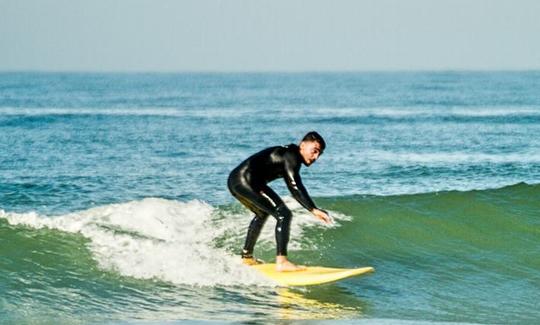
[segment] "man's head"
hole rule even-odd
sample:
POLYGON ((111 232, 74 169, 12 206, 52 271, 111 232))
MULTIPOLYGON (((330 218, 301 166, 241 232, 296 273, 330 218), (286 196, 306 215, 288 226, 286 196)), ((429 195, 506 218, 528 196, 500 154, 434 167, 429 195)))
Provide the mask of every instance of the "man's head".
POLYGON ((309 166, 318 159, 325 149, 326 145, 324 140, 321 135, 314 131, 311 131, 305 135, 299 145, 300 149, 300 153, 303 158, 305 166, 309 166))

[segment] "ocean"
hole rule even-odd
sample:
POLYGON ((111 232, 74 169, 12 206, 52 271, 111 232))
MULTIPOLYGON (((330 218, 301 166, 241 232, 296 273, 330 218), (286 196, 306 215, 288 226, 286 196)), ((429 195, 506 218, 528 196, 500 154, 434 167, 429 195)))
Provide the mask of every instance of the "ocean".
MULTIPOLYGON (((255 323, 388 324, 539 324, 540 311, 540 71, 437 72, 275 73, 72 73, 0 72, 0 324, 141 324, 198 322, 255 323), (226 186, 227 174, 246 157, 266 147, 296 143, 310 130, 317 130, 325 139, 328 147, 316 163, 301 170, 303 181, 318 206, 329 211, 335 222, 331 227, 318 222, 293 199, 282 180, 270 183, 294 212, 289 257, 299 264, 339 267, 374 266, 375 274, 320 286, 289 288, 280 287, 240 263, 239 255, 251 214, 230 196, 226 186)), ((274 258, 273 220, 269 218, 254 253, 268 262, 274 258)))

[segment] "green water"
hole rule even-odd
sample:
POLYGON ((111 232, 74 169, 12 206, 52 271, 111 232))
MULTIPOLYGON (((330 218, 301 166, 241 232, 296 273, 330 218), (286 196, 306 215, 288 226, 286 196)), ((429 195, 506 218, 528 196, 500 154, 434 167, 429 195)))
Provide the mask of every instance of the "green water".
MULTIPOLYGON (((175 283, 157 277, 145 280, 123 275, 120 270, 105 268, 97 262, 92 241, 80 234, 22 225, 10 225, 6 219, 0 218, 0 317, 1 323, 62 323, 152 320, 165 321, 187 319, 240 321, 292 319, 380 319, 466 322, 497 324, 536 324, 539 318, 538 298, 540 294, 540 185, 518 184, 500 189, 462 192, 457 191, 397 196, 353 196, 316 199, 318 204, 348 217, 338 220, 339 226, 327 229, 317 226, 301 226, 303 231, 290 255, 295 261, 306 264, 349 267, 370 265, 376 268, 376 274, 322 286, 286 289, 269 286, 215 285, 210 286, 175 283)), ((209 244, 233 252, 241 245, 243 234, 241 230, 224 233, 209 244)), ((212 212, 213 225, 218 225, 243 209, 236 205, 226 205, 212 212)), ((273 256, 273 243, 262 239, 257 248, 260 257, 270 260, 273 256)))

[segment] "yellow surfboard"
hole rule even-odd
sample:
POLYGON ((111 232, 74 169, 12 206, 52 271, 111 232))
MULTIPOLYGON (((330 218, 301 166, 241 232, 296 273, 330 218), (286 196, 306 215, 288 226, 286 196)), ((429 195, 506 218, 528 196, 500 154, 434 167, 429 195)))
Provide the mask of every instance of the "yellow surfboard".
POLYGON ((374 268, 372 267, 355 268, 351 269, 341 268, 331 268, 315 266, 309 266, 304 270, 289 272, 278 272, 274 263, 254 265, 252 267, 259 271, 265 276, 284 286, 302 286, 322 284, 336 281, 355 276, 363 275, 364 274, 374 272, 374 268))

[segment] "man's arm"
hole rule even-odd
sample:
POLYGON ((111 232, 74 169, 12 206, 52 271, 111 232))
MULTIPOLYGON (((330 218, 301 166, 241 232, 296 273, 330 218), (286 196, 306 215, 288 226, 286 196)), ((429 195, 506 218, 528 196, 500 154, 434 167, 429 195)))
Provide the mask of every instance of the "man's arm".
POLYGON ((308 193, 301 180, 299 173, 300 166, 289 160, 285 159, 285 181, 289 189, 293 196, 301 205, 312 213, 317 218, 322 221, 326 223, 332 223, 332 219, 331 219, 326 211, 317 208, 308 193))
POLYGON ((295 199, 305 208, 310 211, 312 211, 316 208, 315 204, 309 195, 301 180, 299 173, 299 166, 297 166, 286 159, 285 164, 285 181, 289 190, 295 199))

